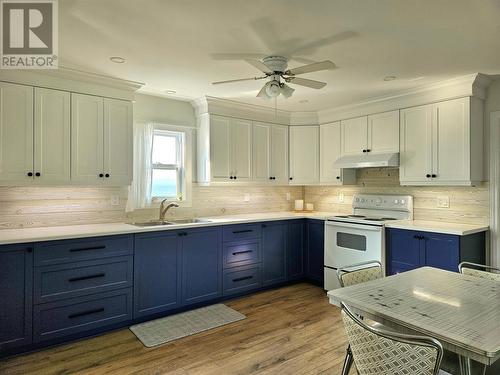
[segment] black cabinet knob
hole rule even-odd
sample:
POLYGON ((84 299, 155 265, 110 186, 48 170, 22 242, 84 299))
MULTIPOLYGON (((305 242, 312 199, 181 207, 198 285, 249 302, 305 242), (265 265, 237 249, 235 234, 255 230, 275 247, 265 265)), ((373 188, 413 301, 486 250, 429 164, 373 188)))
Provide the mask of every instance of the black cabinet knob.
POLYGON ((27 176, 32 177, 33 175, 33 173, 32 172, 28 172, 27 175, 27 176))
POLYGON ((426 174, 426 177, 429 178, 432 176, 430 174, 426 174))
POLYGON ((339 180, 340 180, 340 176, 336 176, 336 179, 339 180))
POLYGON ((104 177, 104 174, 101 173, 98 175, 100 178, 104 177))
POLYGON ((432 178, 436 178, 438 176, 436 174, 432 174, 431 176, 432 178))
POLYGON ((372 151, 369 149, 367 149, 366 152, 368 152, 368 153, 372 151))
POLYGON ((368 151, 365 149, 363 149, 362 152, 365 153, 368 151))
POLYGON ((272 178, 274 177, 269 177, 270 180, 274 179, 272 178))
POLYGON ((110 174, 106 173, 105 176, 107 178, 111 177, 110 176, 110 174))
POLYGON ((293 180, 293 177, 289 177, 289 180, 293 180))
POLYGON ((235 181, 237 178, 237 176, 234 176, 235 181))
POLYGON ((36 177, 40 177, 41 175, 41 173, 40 172, 36 172, 35 175, 36 177))
POLYGON ((26 252, 31 253, 33 252, 33 248, 32 247, 28 247, 27 249, 26 247, 26 252))
POLYGON ((262 224, 262 228, 266 228, 268 226, 266 224, 262 224))
POLYGON ((276 180, 276 177, 272 177, 273 180, 276 180))

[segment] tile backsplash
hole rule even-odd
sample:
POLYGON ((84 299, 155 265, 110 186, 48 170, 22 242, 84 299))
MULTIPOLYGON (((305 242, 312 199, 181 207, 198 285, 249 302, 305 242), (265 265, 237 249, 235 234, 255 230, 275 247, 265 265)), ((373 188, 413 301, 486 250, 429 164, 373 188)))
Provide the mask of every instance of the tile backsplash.
POLYGON ((399 169, 369 168, 357 170, 357 184, 350 186, 305 186, 305 202, 314 203, 316 210, 343 213, 350 213, 353 194, 360 193, 401 194, 414 196, 414 219, 419 220, 441 221, 462 223, 481 224, 489 225, 489 195, 488 182, 476 187, 473 187, 399 186, 399 169), (448 196, 450 201, 449 208, 437 208, 437 196, 448 196), (343 202, 338 198, 343 194, 343 202))

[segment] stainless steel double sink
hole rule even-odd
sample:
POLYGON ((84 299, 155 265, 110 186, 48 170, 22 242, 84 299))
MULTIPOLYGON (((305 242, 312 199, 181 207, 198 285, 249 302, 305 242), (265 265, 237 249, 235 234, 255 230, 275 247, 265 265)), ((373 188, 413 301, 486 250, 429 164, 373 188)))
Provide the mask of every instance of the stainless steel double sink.
POLYGON ((135 222, 131 224, 138 227, 166 226, 171 225, 189 224, 196 223, 209 223, 212 221, 210 220, 201 219, 195 218, 191 218, 193 219, 183 219, 167 221, 154 220, 142 222, 135 222))

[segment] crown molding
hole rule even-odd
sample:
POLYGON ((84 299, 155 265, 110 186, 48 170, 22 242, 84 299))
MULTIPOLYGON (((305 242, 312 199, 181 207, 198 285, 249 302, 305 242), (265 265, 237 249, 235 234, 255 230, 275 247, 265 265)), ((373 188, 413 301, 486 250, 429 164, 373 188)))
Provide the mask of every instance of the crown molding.
POLYGON ((0 80, 8 82, 55 89, 120 99, 127 100, 134 100, 134 95, 137 90, 142 87, 143 83, 132 81, 95 73, 88 72, 81 70, 70 68, 60 66, 58 69, 36 70, 0 70, 0 80))
POLYGON ((318 120, 318 112, 314 111, 304 111, 302 112, 291 112, 290 121, 289 125, 316 125, 319 123, 318 120))
POLYGON ((486 98, 486 90, 493 80, 491 77, 480 73, 476 73, 418 87, 413 89, 401 91, 387 96, 373 98, 363 102, 318 111, 318 123, 320 124, 366 115, 401 109, 463 97, 469 96, 473 96, 483 100, 486 98))
POLYGON ((203 114, 207 113, 239 118, 257 121, 268 122, 280 124, 289 125, 292 112, 267 107, 244 103, 236 101, 208 96, 203 96, 203 97, 192 100, 191 103, 194 108, 196 117, 199 117, 203 114))

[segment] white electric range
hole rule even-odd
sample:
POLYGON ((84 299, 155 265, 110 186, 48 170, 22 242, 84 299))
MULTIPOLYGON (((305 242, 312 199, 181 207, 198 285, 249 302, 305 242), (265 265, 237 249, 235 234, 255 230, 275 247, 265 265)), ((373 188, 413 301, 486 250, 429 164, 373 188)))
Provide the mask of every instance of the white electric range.
POLYGON ((336 273, 338 268, 363 262, 374 260, 381 262, 385 269, 385 223, 392 220, 413 220, 413 197, 406 195, 390 195, 358 194, 353 197, 353 214, 330 217, 325 222, 324 267, 324 288, 329 291, 340 287, 336 273))

